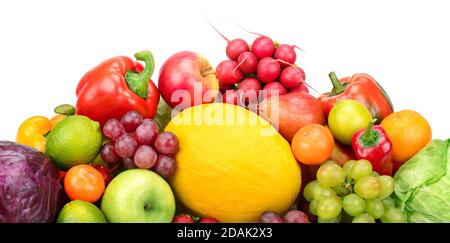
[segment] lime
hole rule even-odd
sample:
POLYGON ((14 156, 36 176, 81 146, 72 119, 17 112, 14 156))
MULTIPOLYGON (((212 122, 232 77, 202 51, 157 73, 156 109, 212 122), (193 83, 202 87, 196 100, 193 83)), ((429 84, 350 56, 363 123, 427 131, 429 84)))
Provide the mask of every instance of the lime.
POLYGON ((104 215, 100 209, 91 203, 79 200, 75 200, 66 204, 62 209, 59 214, 57 219, 57 223, 108 223, 104 215))
POLYGON ((88 117, 77 115, 75 116, 69 116, 57 124, 47 137, 46 148, 46 152, 58 168, 63 169, 68 169, 73 166, 79 164, 87 164, 92 162, 97 156, 102 144, 102 135, 99 123, 91 120, 88 117))

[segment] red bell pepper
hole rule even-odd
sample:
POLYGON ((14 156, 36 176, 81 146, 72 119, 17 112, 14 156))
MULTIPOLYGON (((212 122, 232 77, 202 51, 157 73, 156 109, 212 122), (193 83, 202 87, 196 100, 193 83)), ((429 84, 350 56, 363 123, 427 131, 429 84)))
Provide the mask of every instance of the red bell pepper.
POLYGON ((110 118, 121 118, 127 111, 136 110, 145 118, 153 118, 156 113, 159 100, 159 95, 158 90, 151 79, 154 69, 154 60, 151 51, 143 51, 135 54, 136 59, 144 62, 145 66, 126 56, 120 56, 109 59, 103 62, 85 74, 79 82, 76 90, 76 94, 78 98, 76 108, 77 114, 84 115, 98 122, 103 126, 110 118))
POLYGON ((329 112, 338 100, 349 99, 357 100, 358 101, 366 106, 370 112, 373 118, 375 118, 380 122, 387 116, 393 112, 393 107, 390 99, 382 87, 378 84, 376 80, 369 75, 364 73, 356 74, 350 77, 346 77, 339 80, 333 71, 329 75, 333 85, 333 90, 320 96, 319 99, 322 105, 326 117, 328 117, 329 112))
POLYGON ((355 155, 357 159, 365 159, 371 162, 374 171, 375 171, 382 175, 387 175, 392 176, 393 169, 392 150, 392 144, 387 134, 383 128, 379 125, 374 125, 375 120, 370 123, 366 129, 362 129, 355 133, 352 139, 352 145, 355 155))

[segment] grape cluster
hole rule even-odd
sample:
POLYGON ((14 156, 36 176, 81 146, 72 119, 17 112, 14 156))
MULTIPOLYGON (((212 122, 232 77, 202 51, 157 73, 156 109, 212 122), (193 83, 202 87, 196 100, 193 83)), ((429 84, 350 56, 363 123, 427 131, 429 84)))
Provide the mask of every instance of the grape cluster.
POLYGON ((283 218, 279 215, 276 213, 272 211, 267 211, 262 214, 260 220, 261 223, 309 223, 307 214, 303 213, 302 211, 296 210, 290 210, 285 214, 283 218))
POLYGON ((389 196, 394 192, 395 183, 392 177, 384 175, 380 177, 377 172, 372 171, 372 166, 370 162, 366 160, 350 160, 342 167, 333 161, 328 161, 320 166, 317 172, 317 180, 312 181, 304 187, 303 196, 309 203, 309 213, 319 217, 316 220, 320 223, 336 223, 340 222, 365 223, 374 223, 378 220, 384 223, 398 223, 406 221, 405 217, 400 209, 396 208, 395 201, 389 196))
POLYGON ((120 120, 116 119, 111 119, 107 121, 103 127, 103 135, 111 140, 104 144, 100 153, 102 159, 110 164, 116 164, 121 163, 124 169, 140 168, 143 169, 151 169, 166 178, 172 175, 175 171, 176 163, 174 156, 177 152, 179 148, 179 143, 177 138, 173 133, 167 132, 163 132, 159 134, 157 123, 151 119, 145 119, 136 111, 129 111, 120 120))

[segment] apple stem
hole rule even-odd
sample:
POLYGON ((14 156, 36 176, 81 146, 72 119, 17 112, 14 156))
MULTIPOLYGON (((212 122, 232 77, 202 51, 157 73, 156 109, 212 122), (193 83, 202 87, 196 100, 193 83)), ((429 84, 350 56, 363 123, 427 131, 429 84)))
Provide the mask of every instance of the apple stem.
POLYGON ((144 210, 147 211, 147 210, 152 208, 152 207, 151 203, 149 203, 144 206, 144 210))

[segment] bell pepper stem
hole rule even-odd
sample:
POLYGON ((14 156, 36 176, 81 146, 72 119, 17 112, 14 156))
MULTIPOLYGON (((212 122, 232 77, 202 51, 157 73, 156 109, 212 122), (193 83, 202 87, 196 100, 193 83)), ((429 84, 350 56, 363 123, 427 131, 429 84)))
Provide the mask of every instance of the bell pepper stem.
POLYGON ((365 144, 369 144, 373 143, 376 138, 378 134, 373 131, 372 129, 377 120, 376 118, 369 123, 364 133, 361 138, 364 142, 365 144))
POLYGON ((368 125, 366 129, 364 134, 364 138, 366 141, 370 140, 371 136, 372 132, 371 134, 372 128, 373 126, 376 121, 376 119, 373 119, 368 125))
POLYGON ((345 89, 345 85, 342 84, 339 80, 335 72, 330 72, 329 75, 330 78, 334 89, 333 93, 334 95, 342 93, 345 89))
POLYGON ((128 70, 125 75, 126 80, 130 89, 136 94, 142 98, 146 99, 148 96, 148 83, 153 73, 154 69, 154 59, 153 55, 150 51, 146 50, 135 54, 135 59, 145 62, 145 67, 142 72, 138 73, 133 70, 128 70))

